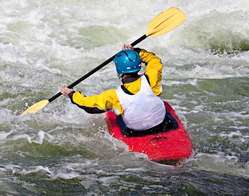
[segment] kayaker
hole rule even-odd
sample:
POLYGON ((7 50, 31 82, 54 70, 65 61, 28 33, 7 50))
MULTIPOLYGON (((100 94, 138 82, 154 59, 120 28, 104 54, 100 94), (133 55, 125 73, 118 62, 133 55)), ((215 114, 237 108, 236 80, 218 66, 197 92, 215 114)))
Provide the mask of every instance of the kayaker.
POLYGON ((117 73, 122 83, 117 89, 109 89, 97 95, 87 96, 79 91, 75 91, 64 86, 61 89, 61 93, 71 99, 71 102, 87 112, 92 114, 105 112, 112 109, 119 116, 118 120, 122 128, 123 133, 129 136, 139 135, 154 132, 158 132, 165 129, 165 126, 171 124, 168 122, 176 122, 170 116, 166 115, 166 110, 163 101, 159 96, 162 92, 162 73, 163 65, 159 57, 153 53, 139 48, 133 48, 129 45, 124 45, 122 50, 115 56, 114 61, 117 73), (143 73, 141 70, 143 62, 145 66, 143 73))

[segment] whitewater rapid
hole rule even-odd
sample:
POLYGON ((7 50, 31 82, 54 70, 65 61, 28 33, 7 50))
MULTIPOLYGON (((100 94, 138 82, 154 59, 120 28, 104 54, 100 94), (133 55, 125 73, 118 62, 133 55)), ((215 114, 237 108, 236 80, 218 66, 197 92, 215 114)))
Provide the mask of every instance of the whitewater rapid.
MULTIPOLYGON (((176 194, 248 194, 249 160, 249 78, 249 0, 231 1, 199 0, 142 0, 138 1, 128 0, 124 1, 116 0, 12 0, 6 1, 0 0, 0 177, 0 194, 23 195, 56 194, 104 194, 127 193, 131 192, 139 194, 161 193, 176 194), (57 92, 60 86, 71 83, 118 51, 124 43, 130 43, 145 33, 147 24, 159 12, 172 6, 181 8, 187 15, 187 21, 174 31, 160 37, 149 38, 137 46, 154 52, 161 57, 164 67, 163 85, 164 91, 162 98, 167 99, 176 110, 190 134, 195 148, 193 157, 180 169, 149 162, 145 156, 128 152, 126 146, 112 138, 107 132, 103 115, 90 115, 72 105, 69 101, 62 97, 47 106, 43 111, 33 115, 22 117, 18 115, 26 108, 39 100, 49 98, 57 92)), ((111 63, 76 87, 88 95, 94 94, 119 85, 113 64, 111 63)))

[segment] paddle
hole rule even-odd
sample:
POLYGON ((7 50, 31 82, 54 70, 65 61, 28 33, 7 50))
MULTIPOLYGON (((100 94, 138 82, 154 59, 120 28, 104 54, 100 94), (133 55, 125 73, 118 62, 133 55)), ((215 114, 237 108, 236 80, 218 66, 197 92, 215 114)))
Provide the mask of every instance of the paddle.
MULTIPOLYGON (((152 19, 148 25, 146 33, 142 36, 130 44, 133 46, 137 45, 139 43, 145 39, 150 36, 158 36, 168 32, 174 29, 185 21, 186 17, 182 11, 177 8, 170 8, 165 11, 162 12, 158 15, 152 19)), ((54 96, 47 100, 42 100, 36 103, 23 112, 21 115, 23 115, 37 112, 43 108, 49 103, 53 101, 57 98, 62 95, 61 92, 56 93, 54 96)), ((116 54, 113 55, 113 56, 109 58, 101 64, 90 71, 74 82, 68 86, 68 88, 72 88, 93 74, 111 62, 114 58, 116 54)))

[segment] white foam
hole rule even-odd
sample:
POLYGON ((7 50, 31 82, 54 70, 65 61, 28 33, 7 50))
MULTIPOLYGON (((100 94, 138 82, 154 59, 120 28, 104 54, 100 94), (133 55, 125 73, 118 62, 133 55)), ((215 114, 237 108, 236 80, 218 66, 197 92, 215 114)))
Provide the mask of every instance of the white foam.
POLYGON ((76 178, 80 176, 81 175, 75 172, 65 173, 60 172, 55 175, 51 177, 53 178, 51 179, 59 179, 57 178, 66 179, 71 179, 76 178))
POLYGON ((15 115, 13 115, 12 111, 7 109, 2 109, 1 107, 0 112, 0 123, 2 124, 6 123, 10 123, 15 120, 16 116, 15 118, 15 115))
POLYGON ((225 155, 225 154, 221 152, 217 154, 197 153, 199 154, 195 155, 195 159, 194 161, 197 166, 199 169, 203 169, 211 171, 221 172, 223 173, 235 175, 241 175, 247 177, 249 177, 249 170, 243 168, 247 166, 245 164, 244 167, 241 167, 239 163, 238 165, 238 157, 233 155, 225 155))
POLYGON ((28 175, 26 174, 37 173, 43 173, 49 175, 50 175, 54 172, 50 171, 51 170, 47 167, 39 166, 35 166, 35 167, 28 169, 24 169, 19 172, 21 174, 28 175))
POLYGON ((54 139, 55 138, 51 135, 43 131, 39 131, 37 135, 37 139, 36 140, 32 140, 33 143, 42 144, 43 144, 44 141, 46 136, 48 137, 48 141, 50 141, 54 139))
POLYGON ((4 140, 10 135, 14 132, 12 131, 8 132, 3 132, 5 133, 0 132, 0 140, 4 140))

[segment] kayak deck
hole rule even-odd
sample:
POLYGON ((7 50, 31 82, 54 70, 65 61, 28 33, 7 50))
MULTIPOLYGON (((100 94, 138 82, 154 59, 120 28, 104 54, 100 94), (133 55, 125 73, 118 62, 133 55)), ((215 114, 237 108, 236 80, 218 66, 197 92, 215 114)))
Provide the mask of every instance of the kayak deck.
POLYGON ((178 126, 176 129, 172 130, 163 131, 159 133, 146 135, 137 137, 127 136, 122 133, 119 125, 117 122, 117 117, 115 113, 110 111, 106 113, 106 121, 108 128, 109 132, 112 136, 128 145, 129 151, 134 152, 142 153, 147 155, 150 160, 159 162, 176 161, 182 160, 186 159, 191 156, 192 152, 192 143, 188 134, 173 108, 164 100, 165 107, 167 112, 171 114, 171 115, 177 122, 178 126))

